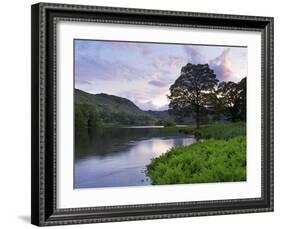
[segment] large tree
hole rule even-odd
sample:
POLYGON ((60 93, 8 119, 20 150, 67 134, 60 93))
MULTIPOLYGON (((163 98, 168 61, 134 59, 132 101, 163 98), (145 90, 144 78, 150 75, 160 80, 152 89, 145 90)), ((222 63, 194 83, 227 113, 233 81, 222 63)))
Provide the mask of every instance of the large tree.
POLYGON ((218 80, 213 70, 209 66, 208 64, 193 64, 189 63, 183 67, 182 67, 180 75, 174 83, 170 88, 170 94, 168 97, 170 100, 169 108, 173 114, 183 117, 191 113, 195 115, 197 129, 200 125, 200 115, 206 110, 207 106, 207 101, 211 92, 213 94, 214 88, 218 82, 218 80))

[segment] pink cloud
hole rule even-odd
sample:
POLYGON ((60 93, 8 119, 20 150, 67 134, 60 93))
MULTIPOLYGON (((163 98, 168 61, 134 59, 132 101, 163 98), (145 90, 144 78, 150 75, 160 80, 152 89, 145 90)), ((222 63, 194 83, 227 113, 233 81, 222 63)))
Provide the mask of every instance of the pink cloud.
POLYGON ((152 65, 155 67, 153 68, 159 69, 165 64, 164 57, 160 56, 158 56, 156 57, 151 59, 152 63, 152 65))
POLYGON ((129 42, 127 42, 125 43, 128 48, 137 48, 138 47, 137 43, 129 42))
POLYGON ((210 66, 214 71, 216 74, 218 79, 222 81, 226 81, 235 80, 236 77, 235 77, 231 68, 231 63, 229 59, 229 56, 230 48, 226 48, 219 56, 212 60, 210 60, 210 66))
POLYGON ((182 58, 181 57, 173 56, 169 56, 169 66, 172 67, 177 67, 179 64, 180 63, 182 62, 182 58))
POLYGON ((152 52, 152 50, 146 47, 143 47, 142 53, 144 57, 145 56, 150 55, 152 52))

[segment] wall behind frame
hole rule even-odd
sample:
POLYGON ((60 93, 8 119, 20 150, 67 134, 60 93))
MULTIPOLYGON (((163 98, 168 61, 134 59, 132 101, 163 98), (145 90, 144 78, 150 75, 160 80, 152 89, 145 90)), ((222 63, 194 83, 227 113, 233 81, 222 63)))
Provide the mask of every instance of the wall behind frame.
MULTIPOLYGON (((1 182, 0 197, 0 211, 1 219, 0 228, 35 228, 30 223, 30 97, 30 5, 37 2, 33 0, 29 1, 13 0, 15 1, 3 1, 0 10, 0 26, 1 30, 0 43, 0 60, 1 66, 0 83, 0 152, 1 156, 0 165, 0 178, 1 182)), ((218 0, 206 1, 202 0, 190 1, 175 0, 171 1, 155 0, 134 0, 105 0, 101 1, 95 0, 58 1, 54 0, 50 1, 45 0, 45 2, 99 5, 121 7, 145 8, 202 12, 267 16, 275 16, 275 63, 281 62, 281 52, 276 52, 281 49, 281 19, 279 15, 280 3, 274 0, 263 1, 259 0, 253 1, 238 0, 232 1, 218 0)), ((274 226, 280 222, 281 210, 281 199, 276 194, 275 203, 275 213, 248 214, 190 218, 111 223, 94 225, 64 226, 59 228, 101 228, 105 229, 116 228, 129 229, 134 228, 139 229, 148 227, 163 228, 186 228, 186 227, 199 229, 203 228, 232 229, 252 227, 256 229, 274 226)), ((281 89, 281 77, 281 66, 276 64, 275 69, 275 185, 275 193, 281 193, 281 155, 278 151, 281 147, 280 139, 281 135, 281 89)))

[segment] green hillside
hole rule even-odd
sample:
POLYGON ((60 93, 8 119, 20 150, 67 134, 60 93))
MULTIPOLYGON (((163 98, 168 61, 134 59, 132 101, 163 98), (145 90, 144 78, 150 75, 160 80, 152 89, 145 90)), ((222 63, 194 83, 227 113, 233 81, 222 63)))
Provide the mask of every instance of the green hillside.
POLYGON ((75 89, 75 103, 78 104, 87 104, 96 105, 98 109, 102 110, 107 108, 113 110, 117 109, 119 111, 125 112, 129 110, 132 111, 138 112, 142 112, 134 103, 127 99, 112 95, 104 94, 105 93, 97 94, 91 94, 78 89, 75 89))
POLYGON ((104 94, 105 93, 97 94, 91 94, 75 88, 75 117, 77 118, 76 123, 81 124, 76 128, 82 128, 88 125, 89 116, 95 117, 95 122, 97 121, 101 123, 108 124, 131 125, 153 125, 161 120, 170 120, 170 117, 167 111, 143 111, 138 107, 131 101, 127 99, 112 95, 104 94))

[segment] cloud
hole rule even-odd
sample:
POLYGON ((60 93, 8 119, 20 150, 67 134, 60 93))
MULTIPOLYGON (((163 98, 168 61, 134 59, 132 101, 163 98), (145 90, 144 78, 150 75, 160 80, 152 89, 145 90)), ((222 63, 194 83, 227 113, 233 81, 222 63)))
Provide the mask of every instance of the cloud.
POLYGON ((137 48, 137 43, 129 42, 125 42, 125 45, 129 48, 137 48))
POLYGON ((229 58, 230 48, 227 48, 217 57, 209 62, 210 66, 214 71, 220 81, 226 81, 235 80, 236 77, 234 75, 231 69, 231 66, 229 58))
POLYGON ((147 99, 147 98, 146 94, 139 90, 135 91, 134 91, 128 90, 130 91, 123 91, 119 93, 119 96, 124 97, 129 99, 135 103, 138 103, 140 101, 146 101, 147 99))
POLYGON ((167 87, 170 83, 166 81, 158 80, 152 80, 148 82, 149 84, 157 87, 167 87))
POLYGON ((152 101, 150 101, 143 103, 139 103, 139 105, 137 105, 141 108, 139 109, 146 110, 155 110, 156 108, 154 104, 153 105, 152 101))
POLYGON ((183 61, 182 57, 176 56, 169 56, 169 61, 168 63, 169 67, 178 67, 179 64, 183 62, 183 61))
POLYGON ((142 51, 142 55, 145 56, 147 56, 151 54, 152 52, 152 50, 146 47, 143 47, 142 51))
POLYGON ((90 81, 84 80, 79 79, 79 77, 76 77, 75 80, 75 84, 79 84, 82 85, 80 84, 85 85, 92 85, 92 83, 90 81))
POLYGON ((164 111, 169 109, 169 105, 168 103, 160 106, 155 105, 151 99, 150 101, 142 103, 138 103, 138 107, 143 110, 148 111, 148 110, 157 111, 164 111))
POLYGON ((144 103, 140 103, 138 104, 139 108, 146 111, 150 110, 157 111, 161 111, 168 110, 169 107, 168 104, 163 105, 159 107, 159 106, 154 105, 152 101, 151 100, 149 101, 144 103))
POLYGON ((224 81, 239 79, 237 76, 245 75, 244 73, 247 69, 247 64, 240 64, 248 62, 245 56, 243 59, 241 52, 235 48, 202 46, 190 45, 167 45, 161 46, 157 44, 126 42, 110 42, 93 41, 89 42, 78 42, 75 48, 75 85, 84 90, 94 93, 100 93, 102 92, 128 98, 143 110, 166 110, 168 107, 168 101, 166 95, 169 91, 169 87, 176 79, 180 74, 181 67, 189 62, 195 64, 203 64, 208 63, 210 67, 214 70, 219 80, 224 81), (241 69, 245 65, 245 70, 241 69))
POLYGON ((117 95, 126 98, 130 100, 137 105, 140 109, 145 110, 152 110, 156 109, 155 105, 153 104, 151 100, 148 100, 152 97, 148 95, 148 94, 141 90, 131 91, 132 90, 128 91, 123 91, 117 95))
POLYGON ((152 66, 157 70, 162 69, 165 63, 164 57, 162 56, 158 56, 154 57, 150 59, 152 63, 152 66))
POLYGON ((184 48, 184 52, 185 52, 189 60, 188 61, 193 64, 199 64, 204 62, 204 59, 200 53, 195 47, 188 45, 184 45, 183 48, 184 48))
POLYGON ((150 73, 144 70, 132 65, 118 61, 112 61, 103 59, 98 56, 93 56, 87 55, 89 56, 77 56, 75 63, 75 78, 83 78, 83 81, 90 81, 99 79, 102 80, 112 80, 118 78, 121 80, 125 80, 130 81, 147 77, 150 73))
POLYGON ((158 107, 158 111, 162 111, 170 109, 169 108, 169 104, 166 104, 160 107, 158 107))

